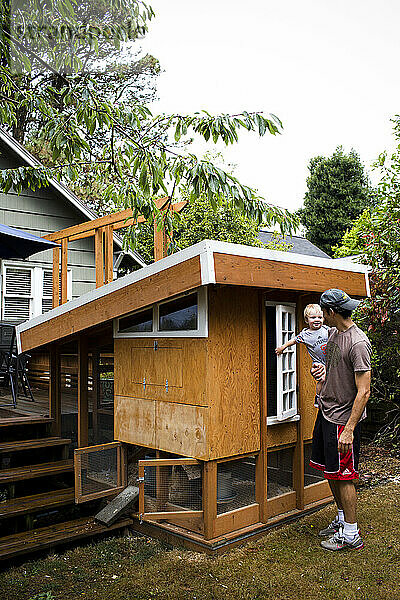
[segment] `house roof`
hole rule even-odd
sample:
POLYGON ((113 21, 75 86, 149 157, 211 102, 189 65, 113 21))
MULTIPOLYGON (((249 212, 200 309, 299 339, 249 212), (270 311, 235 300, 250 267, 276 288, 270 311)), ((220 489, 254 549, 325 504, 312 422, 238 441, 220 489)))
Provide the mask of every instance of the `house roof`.
MULTIPOLYGON (((65 200, 75 207, 87 220, 93 220, 98 218, 98 214, 90 208, 81 200, 65 185, 54 178, 49 179, 49 186, 54 189, 63 196, 65 200)), ((8 133, 0 127, 0 142, 4 145, 22 160, 27 166, 34 167, 44 166, 16 140, 8 133)), ((147 264, 143 258, 137 251, 124 251, 141 266, 143 267, 147 264)), ((116 245, 122 250, 123 244, 121 237, 114 233, 113 238, 116 245)))
POLYGON ((17 338, 19 351, 26 351, 69 336, 103 323, 110 322, 115 318, 160 301, 208 284, 236 285, 263 288, 283 289, 319 293, 330 287, 338 287, 355 296, 363 297, 369 294, 367 267, 349 262, 345 264, 329 259, 209 240, 205 240, 192 246, 89 292, 46 313, 23 323, 17 327, 17 338))
MULTIPOLYGON (((286 251, 297 254, 301 254, 318 257, 325 258, 331 258, 331 257, 315 245, 305 238, 300 236, 286 234, 284 237, 284 242, 291 246, 286 251)), ((267 243, 273 240, 274 232, 261 230, 259 233, 259 238, 263 243, 267 243)))

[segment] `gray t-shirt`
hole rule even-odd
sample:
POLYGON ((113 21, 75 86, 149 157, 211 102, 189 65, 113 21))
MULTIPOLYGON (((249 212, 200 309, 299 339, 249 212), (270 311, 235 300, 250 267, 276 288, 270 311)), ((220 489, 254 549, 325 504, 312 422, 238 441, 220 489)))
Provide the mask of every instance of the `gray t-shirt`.
POLYGON ((328 335, 330 328, 323 324, 319 329, 313 330, 306 328, 304 329, 295 337, 296 343, 304 343, 314 363, 315 362, 325 364, 326 360, 326 346, 328 338, 328 335))
MULTIPOLYGON (((340 425, 345 425, 349 419, 357 392, 355 380, 355 373, 369 371, 371 370, 371 345, 365 333, 354 324, 347 331, 339 332, 335 327, 330 330, 328 342, 326 348, 326 378, 321 390, 319 404, 324 417, 330 422, 340 425)), ((360 420, 366 417, 365 409, 360 420)))

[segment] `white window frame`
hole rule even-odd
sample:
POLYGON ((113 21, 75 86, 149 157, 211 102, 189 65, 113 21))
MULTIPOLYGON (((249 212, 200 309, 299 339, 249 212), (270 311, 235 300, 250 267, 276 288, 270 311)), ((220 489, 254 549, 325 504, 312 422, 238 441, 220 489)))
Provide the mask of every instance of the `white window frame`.
MULTIPOLYGON (((287 349, 281 354, 276 357, 277 363, 277 414, 272 416, 267 416, 267 425, 271 425, 300 420, 300 416, 297 411, 297 385, 296 364, 296 344, 287 349), (283 370, 284 355, 289 353, 293 354, 293 369, 289 369, 283 370), (293 407, 285 410, 283 394, 293 392, 293 407), (283 386, 284 374, 292 374, 292 384, 290 388, 284 390, 283 386)), ((282 313, 288 313, 292 315, 293 329, 293 336, 296 335, 295 327, 296 321, 296 303, 283 303, 266 301, 264 306, 271 306, 275 307, 276 347, 283 346, 282 313)))
POLYGON ((206 287, 201 287, 168 299, 143 308, 123 316, 114 320, 113 329, 114 327, 114 338, 175 338, 179 337, 192 338, 197 338, 208 337, 208 296, 206 287), (194 294, 197 293, 198 321, 198 326, 196 330, 166 331, 159 331, 158 327, 159 317, 159 306, 186 296, 194 294), (119 332, 119 324, 120 320, 132 315, 136 314, 149 309, 152 309, 153 323, 152 331, 142 332, 119 332))
MULTIPOLYGON (((29 317, 30 319, 39 315, 43 314, 42 309, 42 304, 43 298, 47 299, 50 297, 43 294, 43 281, 44 271, 52 271, 52 266, 48 264, 39 265, 21 261, 2 261, 1 270, 1 319, 4 320, 5 297, 25 298, 29 298, 29 317), (31 272, 31 294, 6 294, 6 286, 7 270, 12 268, 30 270, 31 272)), ((72 269, 67 269, 67 300, 72 300, 72 269)))

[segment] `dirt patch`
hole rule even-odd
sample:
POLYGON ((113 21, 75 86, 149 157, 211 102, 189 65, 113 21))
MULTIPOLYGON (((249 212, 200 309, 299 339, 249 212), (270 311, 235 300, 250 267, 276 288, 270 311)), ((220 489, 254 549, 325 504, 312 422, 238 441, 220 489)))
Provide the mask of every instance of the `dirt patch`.
POLYGON ((379 446, 370 443, 362 445, 361 450, 359 470, 360 474, 360 478, 357 484, 357 488, 369 488, 388 483, 393 481, 400 482, 400 455, 399 451, 394 451, 390 448, 379 446))

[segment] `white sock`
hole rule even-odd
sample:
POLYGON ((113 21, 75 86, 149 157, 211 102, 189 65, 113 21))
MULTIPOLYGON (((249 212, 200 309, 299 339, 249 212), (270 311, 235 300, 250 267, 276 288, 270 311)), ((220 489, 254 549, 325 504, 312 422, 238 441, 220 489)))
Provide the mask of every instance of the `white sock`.
POLYGON ((337 520, 341 523, 343 523, 345 522, 344 511, 339 509, 338 510, 337 520))
POLYGON ((353 539, 358 533, 358 527, 357 522, 355 523, 347 523, 345 520, 344 524, 344 528, 343 533, 345 538, 349 539, 353 539))

